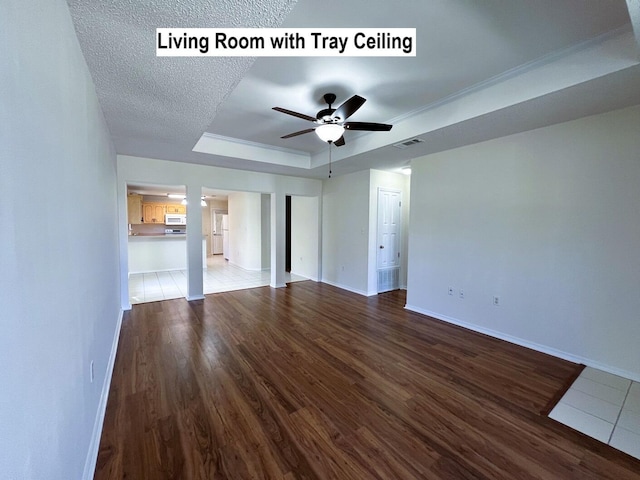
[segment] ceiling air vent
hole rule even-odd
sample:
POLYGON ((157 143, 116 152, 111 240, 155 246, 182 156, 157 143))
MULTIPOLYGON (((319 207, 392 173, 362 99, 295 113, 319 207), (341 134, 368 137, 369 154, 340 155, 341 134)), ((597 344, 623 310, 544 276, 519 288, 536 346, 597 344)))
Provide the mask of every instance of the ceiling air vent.
POLYGON ((425 141, 419 138, 413 138, 413 139, 398 143, 392 146, 401 149, 405 149, 411 146, 424 142, 425 141))

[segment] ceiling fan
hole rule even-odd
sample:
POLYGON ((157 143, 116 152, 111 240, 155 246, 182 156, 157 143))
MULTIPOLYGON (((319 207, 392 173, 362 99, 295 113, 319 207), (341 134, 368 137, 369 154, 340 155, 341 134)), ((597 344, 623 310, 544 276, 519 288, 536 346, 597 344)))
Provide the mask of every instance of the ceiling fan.
POLYGON ((279 107, 273 107, 273 110, 300 118, 315 123, 317 126, 282 136, 281 138, 285 139, 308 133, 315 131, 319 138, 325 142, 332 143, 337 146, 343 146, 345 142, 343 134, 345 130, 374 131, 391 131, 392 125, 368 122, 347 122, 346 120, 352 115, 365 103, 366 99, 357 95, 351 97, 336 109, 332 108, 332 104, 336 101, 336 95, 332 93, 328 93, 322 96, 329 107, 319 111, 314 117, 279 107))

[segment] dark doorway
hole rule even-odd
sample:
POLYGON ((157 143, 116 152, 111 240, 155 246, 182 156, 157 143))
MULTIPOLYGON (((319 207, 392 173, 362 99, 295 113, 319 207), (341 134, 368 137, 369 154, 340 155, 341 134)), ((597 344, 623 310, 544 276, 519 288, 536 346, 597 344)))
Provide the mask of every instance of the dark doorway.
POLYGON ((286 244, 285 249, 285 268, 286 272, 291 273, 291 196, 286 196, 286 217, 285 224, 286 222, 285 231, 285 240, 286 244))

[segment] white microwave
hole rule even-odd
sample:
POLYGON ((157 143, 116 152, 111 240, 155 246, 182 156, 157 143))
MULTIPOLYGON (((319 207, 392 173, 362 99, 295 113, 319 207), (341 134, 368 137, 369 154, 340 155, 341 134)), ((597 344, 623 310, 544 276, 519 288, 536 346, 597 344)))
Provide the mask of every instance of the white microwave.
POLYGON ((186 215, 184 214, 165 214, 165 225, 186 225, 186 215))

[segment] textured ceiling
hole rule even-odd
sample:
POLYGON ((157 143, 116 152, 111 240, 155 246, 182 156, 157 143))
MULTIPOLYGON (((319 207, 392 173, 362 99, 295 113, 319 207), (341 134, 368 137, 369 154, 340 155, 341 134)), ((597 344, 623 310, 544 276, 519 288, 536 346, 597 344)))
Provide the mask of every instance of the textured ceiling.
POLYGON ((112 0, 106 1, 84 0, 69 0, 68 3, 84 55, 89 66, 108 125, 117 147, 120 139, 134 138, 144 142, 163 142, 188 144, 190 149, 214 118, 218 108, 251 66, 254 58, 183 58, 155 57, 155 29, 159 27, 278 27, 294 4, 295 0, 262 0, 257 2, 224 0, 112 0))
MULTIPOLYGON (((382 169, 435 149, 444 149, 481 138, 489 138, 615 108, 640 102, 640 82, 621 84, 610 74, 607 81, 585 82, 637 64, 637 50, 629 51, 628 42, 616 42, 615 47, 589 50, 591 57, 579 57, 565 72, 579 71, 581 79, 569 84, 562 78, 545 78, 545 94, 554 100, 525 101, 506 112, 500 89, 492 94, 495 105, 473 121, 435 122, 429 128, 422 113, 456 98, 456 110, 466 109, 465 97, 470 92, 549 62, 632 31, 625 0, 405 0, 396 3, 385 0, 280 0, 237 1, 187 0, 116 0, 105 2, 90 0, 68 0, 75 27, 118 153, 244 169, 305 176, 325 176, 317 161, 327 150, 313 133, 282 141, 279 136, 309 127, 305 121, 270 110, 274 105, 312 115, 322 107, 321 96, 328 91, 338 94, 337 104, 356 93, 368 100, 351 120, 395 123, 392 132, 368 134, 347 131, 347 146, 336 149, 337 173, 375 166, 382 169), (184 58, 155 56, 155 27, 289 27, 415 27, 418 35, 416 58, 282 58, 184 58), (191 150, 205 131, 233 146, 234 142, 264 149, 261 159, 229 155, 229 147, 209 155, 191 150), (268 163, 278 152, 272 148, 292 149, 310 158, 299 168, 268 163), (412 152, 383 147, 403 140, 405 136, 422 135, 431 140, 412 152), (566 88, 585 81, 583 89, 566 88), (556 82, 558 87, 546 88, 549 82, 556 82), (599 68, 605 62, 610 70, 599 68), (600 98, 611 98, 606 105, 600 98)), ((503 90, 508 97, 514 88, 521 92, 538 89, 541 78, 531 75, 533 81, 503 90)), ((628 83, 636 80, 636 73, 619 76, 628 83)))

